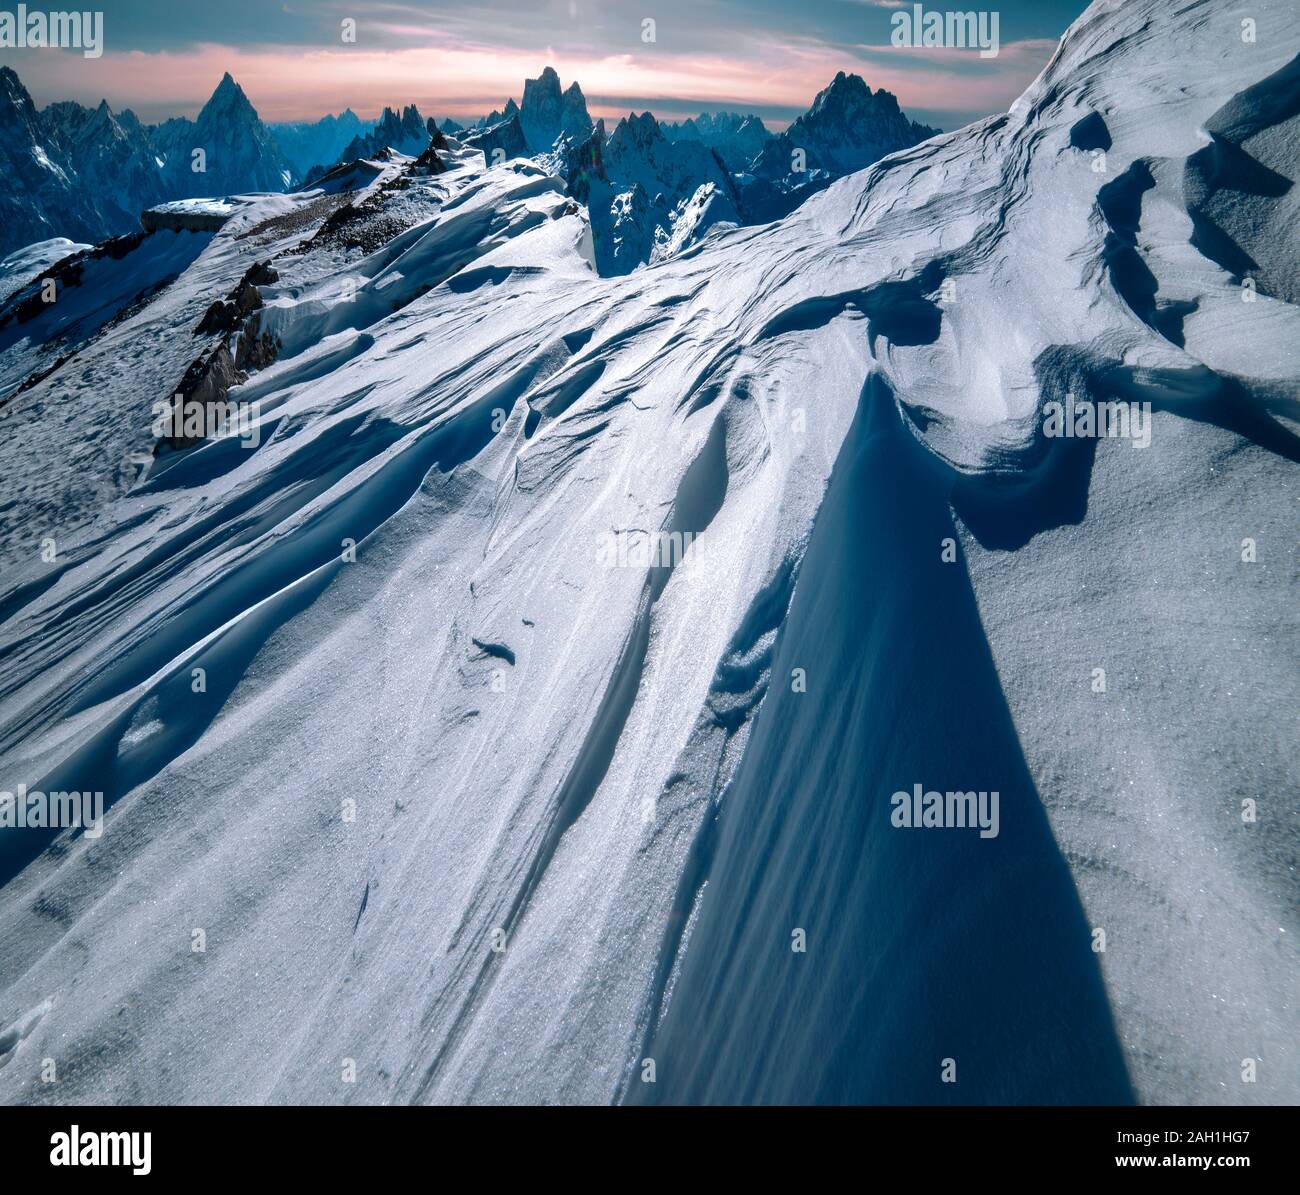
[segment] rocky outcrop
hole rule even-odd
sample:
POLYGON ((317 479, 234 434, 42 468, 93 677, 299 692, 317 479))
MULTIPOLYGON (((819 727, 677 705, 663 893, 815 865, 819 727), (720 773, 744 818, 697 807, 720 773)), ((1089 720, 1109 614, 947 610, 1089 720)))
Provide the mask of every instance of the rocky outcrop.
POLYGON ((258 287, 275 283, 280 276, 268 263, 258 262, 248 269, 228 298, 214 302, 208 309, 194 330, 195 335, 223 334, 234 331, 241 321, 264 304, 258 287))
POLYGON ((251 374, 275 362, 280 346, 275 337, 261 329, 261 309, 264 304, 257 286, 278 282, 278 274, 268 263, 260 262, 252 265, 226 299, 215 301, 194 330, 194 335, 220 335, 219 342, 193 360, 171 396, 172 414, 167 431, 155 446, 154 454, 193 446, 205 437, 191 433, 198 412, 197 424, 204 429, 226 425, 231 415, 230 390, 246 381, 251 374))

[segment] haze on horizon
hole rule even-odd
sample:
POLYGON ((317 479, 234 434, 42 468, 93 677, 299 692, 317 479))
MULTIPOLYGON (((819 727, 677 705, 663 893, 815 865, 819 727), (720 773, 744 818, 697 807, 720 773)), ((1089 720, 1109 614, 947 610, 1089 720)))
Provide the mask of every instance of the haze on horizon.
POLYGON ((961 48, 901 48, 890 45, 890 17, 903 0, 808 0, 794 11, 784 0, 387 0, 285 0, 228 0, 218 7, 201 0, 117 0, 104 12, 104 53, 94 60, 70 50, 0 49, 0 63, 16 70, 40 107, 62 99, 132 109, 145 122, 196 115, 226 70, 234 75, 265 122, 312 120, 350 107, 362 117, 375 117, 383 107, 416 103, 424 115, 475 119, 521 95, 523 81, 554 65, 564 83, 579 81, 594 117, 646 110, 668 120, 725 109, 756 113, 778 130, 804 109, 839 70, 859 73, 871 87, 891 90, 911 117, 949 130, 1006 107, 1046 64, 1061 33, 1083 7, 1081 0, 1023 0, 999 4, 1000 53, 991 59, 961 48), (343 42, 343 21, 356 21, 356 42, 343 42), (654 20, 654 42, 643 41, 643 20, 654 20))

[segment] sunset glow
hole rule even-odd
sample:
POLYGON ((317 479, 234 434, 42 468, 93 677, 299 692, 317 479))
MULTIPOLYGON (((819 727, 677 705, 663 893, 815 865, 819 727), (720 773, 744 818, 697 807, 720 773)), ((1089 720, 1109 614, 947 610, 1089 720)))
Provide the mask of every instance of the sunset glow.
POLYGON ((804 108, 838 70, 860 73, 874 89, 883 87, 897 94, 906 110, 949 126, 988 112, 1005 109, 1045 64, 1056 42, 1032 38, 1005 46, 998 58, 973 64, 969 52, 947 49, 896 49, 887 45, 830 51, 815 44, 792 44, 750 37, 729 54, 655 51, 596 54, 554 49, 539 53, 451 40, 396 48, 262 46, 248 49, 210 42, 176 50, 108 52, 94 62, 60 51, 30 51, 0 56, 31 81, 38 104, 66 97, 91 105, 106 97, 113 109, 131 108, 150 122, 174 115, 195 115, 227 69, 238 80, 265 121, 307 120, 350 107, 364 117, 376 115, 382 107, 416 103, 424 113, 475 119, 521 94, 523 80, 552 64, 565 82, 579 80, 594 116, 615 117, 644 108, 670 119, 717 107, 756 111, 776 128, 804 108))

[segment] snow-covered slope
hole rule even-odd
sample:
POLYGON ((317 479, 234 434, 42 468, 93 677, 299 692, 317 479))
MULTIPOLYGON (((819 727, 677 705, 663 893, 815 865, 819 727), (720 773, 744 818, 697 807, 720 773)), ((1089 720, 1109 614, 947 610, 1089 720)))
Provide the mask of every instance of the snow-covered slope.
POLYGON ((48 372, 67 364, 74 350, 134 306, 144 303, 191 265, 211 239, 200 230, 163 230, 114 239, 61 257, 0 302, 0 400, 9 398, 18 386, 31 385, 48 372))
POLYGON ((10 1101, 1019 1101, 1292 1102, 1296 1099, 1294 518, 1300 259, 1292 232, 1299 40, 1288 5, 1100 0, 1073 26, 1049 67, 1009 113, 916 146, 835 183, 780 223, 724 231, 627 277, 598 277, 586 214, 527 159, 488 169, 481 152, 450 145, 440 174, 394 158, 358 192, 322 189, 260 199, 237 212, 176 281, 0 409, 9 504, 0 508, 0 788, 101 789, 109 806, 100 836, 0 828, 0 1097, 10 1101), (255 366, 222 376, 244 431, 156 455, 151 407, 222 350, 237 359, 251 337, 255 366), (1001 793, 1000 834, 894 828, 891 795, 916 786, 1001 793), (1045 435, 1047 405, 1068 399, 1151 402, 1150 444, 1045 435))
POLYGON ((72 242, 66 238, 57 238, 36 242, 13 252, 0 261, 0 303, 41 273, 70 255, 92 248, 90 244, 72 242))

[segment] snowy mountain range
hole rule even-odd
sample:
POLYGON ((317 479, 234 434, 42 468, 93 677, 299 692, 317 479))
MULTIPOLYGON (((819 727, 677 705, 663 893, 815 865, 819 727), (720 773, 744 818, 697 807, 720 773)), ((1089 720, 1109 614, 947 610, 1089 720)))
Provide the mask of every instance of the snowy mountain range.
POLYGON ((140 213, 154 204, 173 199, 257 191, 282 191, 291 184, 294 170, 238 85, 227 72, 195 121, 176 117, 158 126, 144 126, 129 109, 116 115, 104 101, 95 109, 60 101, 39 112, 14 70, 0 67, 0 167, 8 184, 0 197, 0 253, 53 237, 97 241, 138 230, 140 213))
POLYGON ((442 130, 483 151, 486 163, 530 155, 567 181, 573 194, 590 212, 597 269, 606 274, 626 273, 643 264, 660 261, 692 245, 716 225, 761 222, 784 214, 835 178, 937 133, 905 118, 890 92, 872 93, 860 77, 840 74, 787 133, 775 138, 756 117, 723 112, 662 126, 650 112, 628 114, 607 134, 604 120, 592 124, 578 83, 561 92, 560 76, 548 66, 539 78, 526 80, 521 104, 512 99, 469 131, 444 125, 442 130))
MULTIPOLYGON (((584 175, 575 195, 597 209, 594 227, 599 269, 619 274, 683 249, 717 223, 756 222, 782 215, 832 179, 937 132, 906 120, 889 92, 872 93, 860 77, 840 74, 786 134, 774 138, 756 117, 723 112, 661 127, 649 112, 620 119, 607 143, 603 123, 594 126, 578 82, 563 88, 557 72, 548 65, 536 79, 526 79, 520 104, 512 100, 468 130, 446 121, 441 129, 481 149, 488 161, 530 156, 566 179, 584 175)), ((57 236, 91 242, 136 231, 141 211, 165 201, 308 186, 336 167, 374 158, 387 148, 415 158, 426 150, 435 121, 424 118, 416 105, 384 109, 377 121, 365 123, 350 110, 315 122, 266 126, 228 72, 195 121, 177 117, 155 127, 143 126, 130 110, 115 115, 105 101, 95 110, 65 101, 38 112, 16 74, 7 68, 0 75, 0 131, 15 187, 0 204, 5 221, 0 254, 57 236)))
POLYGON ((4 213, 38 235, 101 242, 26 248, 0 270, 0 793, 86 795, 80 825, 0 822, 0 1099, 7 1103, 1293 1104, 1298 1098, 1294 496, 1300 452, 1300 257, 1294 222, 1300 135, 1300 35, 1287 0, 1255 0, 1258 40, 1212 0, 1096 0, 1011 110, 935 137, 846 75, 741 172, 722 153, 744 123, 685 137, 646 114, 584 129, 581 93, 546 74, 482 128, 344 162, 301 191, 268 186, 289 164, 224 80, 216 120, 149 131, 112 114, 38 113, 4 74, 4 213), (137 137, 170 173, 208 136, 209 179, 256 182, 154 209, 144 228, 103 243, 67 145, 81 133, 137 162, 137 137), (746 224, 750 181, 803 201, 776 220, 746 224))
POLYGON ((697 117, 678 123, 667 122, 660 124, 665 137, 671 141, 698 141, 715 150, 732 172, 741 173, 746 171, 773 136, 756 115, 741 115, 724 111, 716 113, 702 113, 697 117))
POLYGON ((388 147, 408 156, 418 156, 428 147, 430 140, 429 122, 421 115, 415 104, 403 108, 400 114, 389 106, 384 108, 377 122, 369 129, 360 131, 332 157, 327 156, 317 159, 318 164, 305 171, 304 180, 308 185, 335 165, 373 157, 388 147))
POLYGON ((278 123, 267 125, 293 170, 296 178, 303 179, 321 163, 336 164, 353 139, 371 132, 376 124, 374 120, 363 121, 349 108, 337 115, 328 115, 315 122, 298 122, 278 123))
POLYGON ((574 193, 589 208, 596 265, 602 274, 628 273, 642 263, 666 259, 695 241, 716 223, 740 224, 738 193, 722 157, 697 139, 668 140, 651 112, 623 118, 606 140, 603 121, 596 127, 586 151, 567 163, 574 193))

